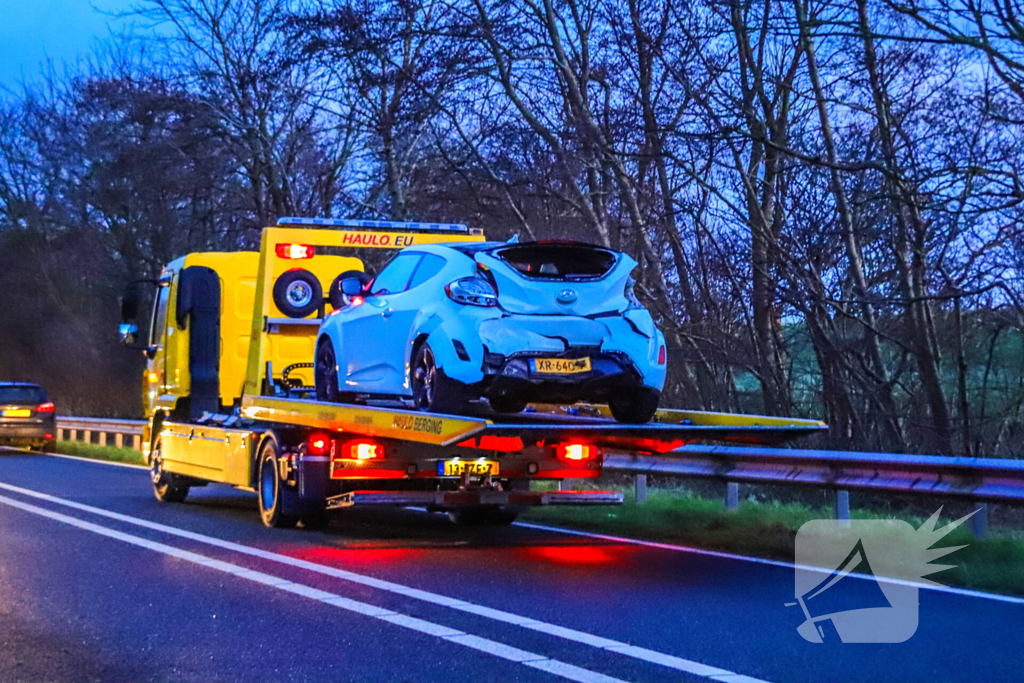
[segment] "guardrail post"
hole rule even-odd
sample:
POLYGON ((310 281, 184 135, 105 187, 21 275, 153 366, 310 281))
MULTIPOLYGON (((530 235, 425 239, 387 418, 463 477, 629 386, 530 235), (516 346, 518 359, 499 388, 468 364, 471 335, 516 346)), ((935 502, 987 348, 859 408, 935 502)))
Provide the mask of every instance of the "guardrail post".
POLYGON ((115 434, 115 446, 118 448, 123 448, 123 434, 119 432, 115 434))
POLYGON ((70 432, 70 441, 77 441, 78 439, 78 430, 76 429, 71 429, 70 432))
POLYGON ((84 430, 83 433, 83 441, 86 443, 90 443, 91 445, 91 440, 92 434, 91 430, 84 430))
POLYGON ((976 504, 976 513, 970 518, 971 526, 971 531, 976 538, 985 538, 988 534, 988 504, 984 502, 980 502, 976 504))
POLYGON ((726 482, 726 492, 725 505, 726 509, 733 510, 737 509, 739 506, 739 497, 738 482, 726 482))
POLYGON ((636 502, 639 504, 645 503, 647 496, 647 474, 637 474, 635 477, 635 494, 636 502))
POLYGON ((67 434, 67 430, 63 428, 58 428, 56 436, 57 436, 57 440, 61 441, 66 440, 67 434))
POLYGON ((136 451, 141 451, 141 436, 137 434, 132 436, 132 448, 136 451))
POLYGON ((850 523, 849 491, 844 490, 836 490, 834 493, 834 505, 835 517, 838 522, 840 527, 848 527, 850 523))
POLYGON ((99 437, 99 445, 104 446, 108 445, 107 444, 107 433, 105 432, 100 432, 99 437))

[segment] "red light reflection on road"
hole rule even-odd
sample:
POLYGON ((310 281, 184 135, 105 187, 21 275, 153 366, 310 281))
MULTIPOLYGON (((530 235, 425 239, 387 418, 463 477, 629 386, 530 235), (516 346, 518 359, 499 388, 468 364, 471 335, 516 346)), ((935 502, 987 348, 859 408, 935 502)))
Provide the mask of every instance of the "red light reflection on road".
POLYGON ((564 565, 579 566, 605 566, 621 560, 623 555, 630 550, 620 546, 569 545, 565 546, 540 546, 523 548, 519 550, 530 559, 545 561, 564 565))
POLYGON ((428 549, 401 547, 390 548, 372 547, 341 547, 317 546, 297 548, 288 554, 294 557, 317 563, 337 566, 343 564, 347 565, 368 566, 405 563, 425 555, 428 549))

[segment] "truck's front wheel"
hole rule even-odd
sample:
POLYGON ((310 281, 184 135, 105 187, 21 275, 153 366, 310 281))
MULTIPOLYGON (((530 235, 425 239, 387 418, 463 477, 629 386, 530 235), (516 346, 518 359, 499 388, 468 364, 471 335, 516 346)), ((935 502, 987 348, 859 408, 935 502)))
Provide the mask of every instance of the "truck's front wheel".
POLYGON ((258 467, 258 492, 260 515, 265 526, 275 528, 289 528, 297 525, 298 519, 292 512, 294 505, 291 499, 295 497, 293 491, 289 491, 280 477, 280 456, 278 444, 274 438, 268 438, 261 448, 258 467))
POLYGON ((158 436, 152 450, 150 458, 151 462, 151 477, 153 484, 155 497, 162 502, 182 502, 186 499, 190 488, 180 476, 164 471, 162 465, 162 442, 160 437, 158 436))

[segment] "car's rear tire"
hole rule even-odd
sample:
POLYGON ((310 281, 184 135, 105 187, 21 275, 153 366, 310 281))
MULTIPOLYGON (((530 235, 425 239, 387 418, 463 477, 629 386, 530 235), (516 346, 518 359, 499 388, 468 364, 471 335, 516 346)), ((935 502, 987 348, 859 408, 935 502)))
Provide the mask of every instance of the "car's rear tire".
POLYGON ((654 416, 658 408, 660 393, 652 389, 643 389, 617 394, 609 399, 609 408, 617 422, 630 424, 643 424, 649 422, 654 416))
POLYGON ((527 405, 527 401, 524 399, 513 398, 508 396, 496 396, 487 400, 494 411, 498 413, 505 413, 510 414, 523 412, 527 405))
POLYGON ((296 525, 300 519, 294 513, 296 492, 288 490, 279 477, 280 468, 279 464, 280 454, 277 442, 274 438, 268 438, 261 447, 258 465, 257 491, 261 518, 265 526, 273 528, 290 528, 296 525))
POLYGON ((448 377, 441 368, 437 366, 434 354, 428 342, 424 342, 418 350, 414 359, 411 376, 414 408, 427 412, 456 413, 463 410, 469 398, 466 385, 448 377))
POLYGON ((158 435, 150 455, 151 473, 155 497, 162 502, 182 502, 187 498, 190 488, 185 479, 179 475, 164 471, 162 465, 162 441, 158 435))

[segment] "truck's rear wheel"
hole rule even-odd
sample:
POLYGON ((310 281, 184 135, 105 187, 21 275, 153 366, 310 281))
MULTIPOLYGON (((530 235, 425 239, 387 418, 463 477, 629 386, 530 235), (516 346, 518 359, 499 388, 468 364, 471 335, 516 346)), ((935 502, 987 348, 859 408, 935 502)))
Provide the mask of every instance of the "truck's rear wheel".
POLYGON ((262 446, 258 462, 258 475, 257 488, 261 518, 265 526, 275 528, 293 528, 298 522, 298 517, 294 515, 295 491, 289 491, 280 477, 280 453, 276 439, 268 438, 262 446))
POLYGON ((150 458, 151 462, 151 477, 153 484, 155 497, 162 502, 183 502, 188 495, 190 487, 181 476, 164 471, 162 465, 162 442, 160 437, 158 436, 151 452, 150 458))

